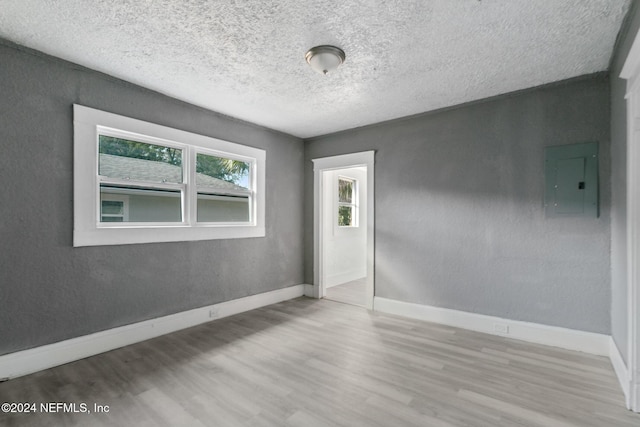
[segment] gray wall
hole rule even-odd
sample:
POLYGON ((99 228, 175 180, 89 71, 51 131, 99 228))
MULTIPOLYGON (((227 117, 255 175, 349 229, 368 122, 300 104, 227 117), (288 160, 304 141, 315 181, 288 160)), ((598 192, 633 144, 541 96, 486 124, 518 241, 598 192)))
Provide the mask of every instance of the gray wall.
POLYGON ((216 114, 92 71, 0 41, 0 215, 0 354, 11 352, 223 301, 303 283, 303 214, 301 201, 303 197, 303 143, 299 139, 216 114), (265 149, 267 158, 266 238, 76 248, 72 248, 73 204, 73 140, 72 103, 79 104, 188 131, 265 149))
MULTIPOLYGON (((606 334, 610 334, 610 170, 609 83, 606 75, 599 74, 442 111, 312 139, 305 142, 305 224, 312 224, 313 180, 311 159, 366 150, 376 150, 375 177, 375 296, 606 334), (544 146, 577 143, 597 140, 600 145, 600 174, 601 214, 599 218, 544 218, 544 146)), ((308 282, 312 280, 313 264, 312 229, 305 227, 305 275, 308 282)))
POLYGON ((626 210, 627 206, 626 193, 626 132, 626 102, 624 98, 626 91, 626 81, 618 77, 640 26, 640 9, 637 2, 634 2, 619 38, 616 51, 613 57, 610 69, 611 101, 611 150, 612 172, 612 195, 611 226, 612 240, 611 247, 612 281, 611 285, 612 289, 611 301, 612 307, 612 336, 618 347, 622 356, 626 361, 628 349, 627 334, 628 330, 627 319, 627 267, 626 210))

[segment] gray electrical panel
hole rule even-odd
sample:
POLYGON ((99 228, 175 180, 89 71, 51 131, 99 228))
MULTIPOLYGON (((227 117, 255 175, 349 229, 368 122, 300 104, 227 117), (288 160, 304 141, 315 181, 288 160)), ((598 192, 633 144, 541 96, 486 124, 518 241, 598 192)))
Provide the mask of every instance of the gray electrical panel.
POLYGON ((598 192, 598 142, 545 147, 545 211, 547 217, 598 217, 599 213, 598 192))

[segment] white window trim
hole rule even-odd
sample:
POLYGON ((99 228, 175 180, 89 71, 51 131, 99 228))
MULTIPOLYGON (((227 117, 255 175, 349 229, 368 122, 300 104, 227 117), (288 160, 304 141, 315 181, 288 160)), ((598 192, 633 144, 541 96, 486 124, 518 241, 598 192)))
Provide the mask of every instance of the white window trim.
POLYGON ((264 150, 217 139, 118 115, 74 104, 74 247, 89 246, 240 238, 265 237, 265 176, 266 154, 264 150), (183 153, 183 168, 188 176, 186 180, 184 202, 182 223, 99 223, 100 203, 98 164, 98 136, 101 129, 109 129, 122 134, 141 136, 141 141, 187 148, 183 153), (188 167, 195 162, 196 152, 252 162, 250 181, 253 192, 250 221, 241 223, 200 223, 196 222, 197 190, 195 184, 195 168, 188 167))

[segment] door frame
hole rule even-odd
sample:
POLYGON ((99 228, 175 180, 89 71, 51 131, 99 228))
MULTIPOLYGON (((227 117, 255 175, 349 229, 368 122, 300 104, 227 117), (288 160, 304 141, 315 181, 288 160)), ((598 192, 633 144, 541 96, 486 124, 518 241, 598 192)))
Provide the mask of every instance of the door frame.
POLYGON ((624 64, 620 77, 627 81, 626 95, 627 123, 627 225, 627 311, 628 330, 627 341, 628 345, 627 364, 628 387, 625 391, 627 408, 640 413, 640 264, 640 135, 640 111, 640 32, 636 37, 624 64))
POLYGON ((374 202, 374 174, 375 150, 355 153, 312 159, 314 167, 314 216, 313 261, 314 265, 313 272, 313 298, 323 298, 326 294, 323 259, 323 196, 323 172, 333 170, 364 166, 367 170, 367 199, 366 203, 367 231, 366 260, 366 296, 365 305, 368 310, 373 310, 374 289, 375 285, 374 268, 375 227, 374 202))

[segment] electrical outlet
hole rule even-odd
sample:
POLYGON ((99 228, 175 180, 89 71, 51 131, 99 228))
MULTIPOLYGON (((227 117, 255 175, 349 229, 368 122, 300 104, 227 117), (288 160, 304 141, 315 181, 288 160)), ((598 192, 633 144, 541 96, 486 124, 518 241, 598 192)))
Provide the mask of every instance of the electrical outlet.
POLYGON ((212 307, 209 312, 209 317, 213 319, 218 317, 218 311, 217 307, 212 307))
POLYGON ((499 323, 495 323, 494 326, 494 332, 498 333, 499 334, 505 334, 503 335, 509 334, 509 326, 506 324, 499 323))

